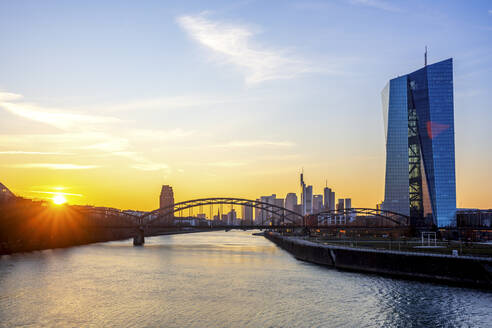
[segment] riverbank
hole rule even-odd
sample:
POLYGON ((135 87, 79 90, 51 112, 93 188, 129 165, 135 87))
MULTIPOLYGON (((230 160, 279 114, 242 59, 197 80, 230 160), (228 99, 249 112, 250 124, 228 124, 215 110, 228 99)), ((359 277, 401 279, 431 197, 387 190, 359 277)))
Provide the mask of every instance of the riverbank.
POLYGON ((272 232, 267 232, 265 237, 290 253, 298 259, 343 270, 366 272, 374 273, 410 279, 415 279, 482 288, 492 289, 492 258, 465 256, 455 256, 438 254, 369 249, 364 249, 344 246, 324 245, 294 237, 285 236, 272 232))
MULTIPOLYGON (((111 229, 106 228, 88 227, 75 234, 71 234, 67 237, 66 235, 41 236, 36 239, 27 240, 21 239, 0 242, 0 255, 7 255, 17 253, 23 253, 48 249, 65 248, 86 245, 95 243, 115 241, 131 239, 135 236, 135 229, 131 228, 111 229)), ((181 227, 176 230, 158 231, 149 233, 144 236, 148 237, 166 235, 183 234, 213 231, 210 229, 191 229, 183 230, 181 227)))

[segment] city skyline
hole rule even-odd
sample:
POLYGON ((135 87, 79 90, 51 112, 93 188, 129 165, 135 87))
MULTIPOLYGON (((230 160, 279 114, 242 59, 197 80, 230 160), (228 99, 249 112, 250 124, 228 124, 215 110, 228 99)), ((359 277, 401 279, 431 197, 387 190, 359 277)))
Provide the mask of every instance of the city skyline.
POLYGON ((424 46, 429 45, 429 63, 453 56, 455 68, 455 117, 457 208, 491 208, 487 187, 492 183, 492 177, 488 169, 492 164, 488 132, 492 117, 488 110, 492 106, 490 40, 492 17, 489 3, 476 1, 472 5, 452 1, 445 6, 416 2, 411 4, 380 1, 343 1, 303 3, 210 3, 205 7, 199 3, 176 4, 166 7, 154 1, 139 7, 122 1, 119 5, 90 2, 67 5, 54 1, 48 4, 18 1, 0 3, 0 27, 4 50, 0 55, 0 141, 1 182, 19 196, 50 199, 54 193, 63 194, 69 203, 149 210, 156 209, 156 196, 162 184, 173 185, 178 201, 202 197, 227 195, 256 199, 259 195, 282 194, 299 190, 297 175, 303 166, 317 195, 327 179, 339 198, 351 197, 359 207, 373 207, 384 199, 385 145, 380 105, 380 88, 391 78, 424 67, 424 46), (399 23, 404 15, 415 22, 411 29, 399 23), (357 23, 348 25, 345 17, 351 17, 357 23))

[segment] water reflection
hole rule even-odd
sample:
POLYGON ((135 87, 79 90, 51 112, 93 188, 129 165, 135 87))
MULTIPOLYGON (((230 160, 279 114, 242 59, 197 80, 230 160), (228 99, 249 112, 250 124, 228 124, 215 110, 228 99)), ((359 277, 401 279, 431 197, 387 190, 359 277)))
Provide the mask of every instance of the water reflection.
POLYGON ((483 326, 491 321, 492 294, 476 290, 466 289, 334 270, 298 261, 262 237, 252 236, 250 232, 231 231, 155 237, 146 239, 145 247, 133 247, 131 241, 104 243, 61 250, 45 251, 0 258, 0 327, 8 327, 17 325, 38 326, 106 326, 129 327, 141 326, 192 327, 375 327, 387 326, 416 327, 483 326))

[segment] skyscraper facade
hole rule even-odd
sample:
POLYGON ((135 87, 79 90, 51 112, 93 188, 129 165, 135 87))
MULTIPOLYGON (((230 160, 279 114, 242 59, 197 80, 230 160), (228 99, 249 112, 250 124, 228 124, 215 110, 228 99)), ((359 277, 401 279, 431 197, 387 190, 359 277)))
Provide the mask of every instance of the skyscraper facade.
POLYGON ((253 207, 247 206, 242 206, 242 219, 243 219, 245 224, 252 224, 253 222, 253 207))
MULTIPOLYGON (((172 187, 168 185, 163 185, 161 189, 161 191, 159 199, 159 208, 169 208, 173 206, 174 204, 174 196, 172 187)), ((161 222, 166 223, 171 223, 174 218, 174 215, 170 214, 171 215, 167 215, 164 217, 160 218, 161 222)))
POLYGON ((285 202, 285 208, 290 210, 292 211, 296 211, 297 199, 297 195, 294 193, 289 193, 286 195, 285 202))
POLYGON ((313 198, 313 213, 318 213, 323 210, 323 195, 314 195, 313 198))
POLYGON ((331 188, 325 187, 324 190, 324 203, 323 205, 325 210, 329 210, 330 208, 330 198, 331 188))
POLYGON ((451 226, 455 224, 456 202, 454 129, 453 84, 452 58, 424 67, 412 73, 390 80, 382 92, 382 99, 386 141, 386 166, 384 210, 389 210, 417 218, 430 217, 438 227, 451 226))
POLYGON ((304 215, 313 213, 313 188, 310 184, 309 186, 306 186, 305 191, 304 199, 305 205, 305 210, 304 215))
POLYGON ((161 191, 159 201, 160 199, 159 208, 169 207, 174 205, 174 196, 172 187, 168 185, 163 185, 161 191))

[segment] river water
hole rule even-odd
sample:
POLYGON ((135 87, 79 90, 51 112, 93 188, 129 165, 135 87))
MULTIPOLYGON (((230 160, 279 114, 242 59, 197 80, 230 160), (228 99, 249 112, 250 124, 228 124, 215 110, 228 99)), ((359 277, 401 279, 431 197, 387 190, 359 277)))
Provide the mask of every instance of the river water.
POLYGON ((281 327, 492 327, 492 293, 478 290, 387 278, 374 275, 339 271, 299 261, 261 236, 252 236, 251 232, 231 231, 198 233, 147 238, 145 247, 133 247, 131 240, 44 251, 0 257, 0 327, 24 326, 29 327, 281 327))

